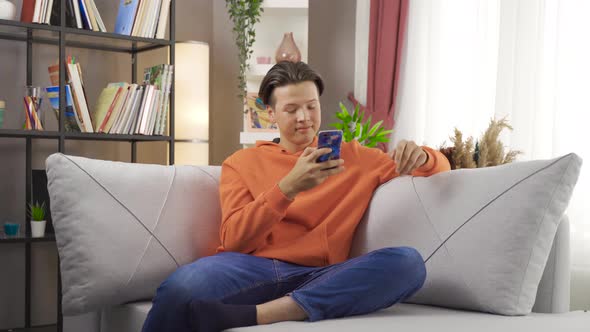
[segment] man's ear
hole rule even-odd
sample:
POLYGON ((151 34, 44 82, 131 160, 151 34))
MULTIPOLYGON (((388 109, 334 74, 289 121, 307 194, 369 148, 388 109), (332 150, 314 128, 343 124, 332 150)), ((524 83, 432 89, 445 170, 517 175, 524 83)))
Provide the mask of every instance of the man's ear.
POLYGON ((269 117, 270 122, 274 124, 275 122, 276 124, 276 119, 275 117, 276 113, 274 109, 269 105, 266 106, 266 107, 269 117))

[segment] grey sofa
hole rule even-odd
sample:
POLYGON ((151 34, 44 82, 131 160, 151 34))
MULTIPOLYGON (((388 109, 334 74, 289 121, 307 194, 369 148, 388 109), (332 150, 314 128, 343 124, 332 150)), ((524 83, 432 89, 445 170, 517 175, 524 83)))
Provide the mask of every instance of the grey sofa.
MULTIPOLYGON (((47 159, 48 185, 62 271, 64 318, 64 331, 94 331, 98 332, 139 331, 151 306, 150 299, 159 283, 178 266, 213 253, 218 243, 219 205, 217 188, 221 167, 139 165, 96 160, 55 154, 47 159), (156 214, 153 222, 147 219, 156 214)), ((475 214, 470 217, 471 224, 484 225, 492 220, 501 219, 502 211, 510 210, 510 215, 518 215, 518 211, 503 205, 500 197, 507 196, 510 202, 533 194, 540 200, 544 186, 554 186, 550 181, 538 183, 535 177, 542 179, 555 178, 555 188, 551 187, 547 196, 550 201, 534 203, 547 208, 542 214, 531 216, 538 220, 526 255, 541 257, 536 261, 527 261, 527 272, 517 275, 518 280, 531 279, 517 288, 522 292, 532 288, 532 312, 525 305, 524 314, 515 311, 504 316, 480 311, 495 312, 494 302, 505 307, 506 299, 492 299, 512 283, 501 284, 503 280, 494 280, 497 290, 486 284, 483 291, 469 279, 469 271, 441 271, 434 259, 426 262, 429 275, 423 293, 404 303, 368 315, 316 322, 286 322, 264 326, 236 329, 230 331, 432 331, 590 331, 590 312, 569 312, 570 280, 569 221, 563 213, 576 179, 581 161, 570 155, 550 161, 523 163, 492 170, 449 172, 426 179, 398 178, 382 186, 375 194, 364 219, 357 230, 350 256, 356 256, 385 244, 414 245, 425 257, 432 258, 442 246, 450 254, 454 250, 465 251, 466 244, 486 248, 484 241, 479 240, 472 243, 452 244, 450 238, 458 231, 476 238, 481 230, 465 222, 441 243, 430 244, 420 227, 438 228, 432 223, 445 223, 445 211, 432 212, 437 204, 428 201, 433 197, 444 205, 451 204, 447 192, 455 192, 467 183, 487 181, 493 199, 480 207, 474 207, 475 214), (417 202, 415 211, 410 201, 402 199, 403 215, 413 220, 398 227, 392 222, 384 227, 400 230, 393 233, 373 228, 382 223, 383 214, 397 220, 403 218, 389 211, 392 205, 382 202, 392 195, 400 196, 399 190, 408 193, 409 200, 417 202), (453 281, 445 280, 453 272, 463 275, 466 287, 453 289, 453 293, 468 300, 450 298, 444 285, 453 285, 453 281), (489 294, 482 302, 489 310, 480 310, 468 297, 489 294), (542 233, 551 234, 547 246, 539 240, 542 233), (447 193, 426 195, 421 190, 431 193, 444 186, 447 193), (554 225, 545 231, 543 225, 552 220, 554 225), (555 197, 562 195, 561 202, 555 203, 555 197), (539 270, 538 276, 534 276, 535 264, 539 270), (490 217, 486 217, 486 210, 493 210, 490 217), (493 194, 495 184, 500 194, 493 194), (422 225, 420 213, 425 215, 422 225)), ((527 236, 511 239, 503 238, 489 242, 511 247, 507 253, 518 252, 520 243, 527 242, 527 236)), ((467 265, 479 270, 481 261, 475 248, 465 254, 474 261, 467 265)), ((527 296, 519 293, 518 306, 527 301, 527 296)), ((519 229, 510 229, 499 233, 518 233, 519 229)), ((493 238, 490 230, 484 228, 486 237, 493 238)), ((514 257, 500 255, 503 260, 509 261, 514 257)), ((529 203, 516 203, 516 209, 529 203)), ((495 228, 510 227, 499 223, 495 228)))
MULTIPOLYGON (((560 224, 537 294, 537 298, 531 315, 514 317, 420 305, 403 303, 369 315, 317 322, 312 324, 301 322, 287 322, 265 326, 236 329, 230 331, 352 331, 427 331, 431 330, 452 332, 461 331, 533 331, 537 332, 548 331, 587 331, 590 327, 590 313, 581 311, 569 312, 570 279, 569 256, 569 222, 565 217, 560 224)), ((106 308, 100 311, 73 317, 64 317, 64 332, 80 331, 107 332, 140 331, 144 320, 151 306, 151 301, 142 301, 106 308)))

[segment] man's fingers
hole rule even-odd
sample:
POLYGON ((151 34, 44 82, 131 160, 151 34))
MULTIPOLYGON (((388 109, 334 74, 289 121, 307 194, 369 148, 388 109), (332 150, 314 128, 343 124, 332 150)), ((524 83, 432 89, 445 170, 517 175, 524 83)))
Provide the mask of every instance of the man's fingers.
POLYGON ((322 176, 327 177, 335 175, 343 172, 345 168, 343 167, 345 166, 337 166, 337 167, 326 170, 322 170, 320 173, 322 176))
POLYGON ((333 150, 330 148, 320 148, 322 149, 317 149, 310 154, 311 157, 309 158, 312 159, 314 161, 321 156, 327 154, 331 152, 333 150))
POLYGON ((336 160, 331 160, 324 162, 318 163, 318 167, 322 170, 324 170, 334 168, 339 166, 343 164, 344 162, 344 160, 340 159, 336 160))
POLYGON ((422 154, 422 149, 420 148, 415 148, 409 157, 405 167, 402 172, 402 173, 409 174, 416 168, 421 164, 417 164, 422 154))
POLYGON ((394 160, 396 163, 396 171, 399 173, 402 160, 403 153, 406 146, 406 142, 402 140, 396 147, 394 154, 394 160))
POLYGON ((316 151, 316 148, 311 147, 307 147, 307 149, 306 147, 301 155, 303 157, 305 157, 311 154, 315 151, 316 151))

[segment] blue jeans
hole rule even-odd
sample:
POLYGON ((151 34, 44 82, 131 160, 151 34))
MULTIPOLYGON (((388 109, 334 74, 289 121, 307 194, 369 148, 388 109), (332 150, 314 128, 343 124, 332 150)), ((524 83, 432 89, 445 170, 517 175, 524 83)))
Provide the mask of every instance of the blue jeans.
POLYGON ((344 262, 323 267, 309 267, 296 265, 273 259, 264 258, 240 253, 226 252, 203 258, 179 268, 160 285, 153 301, 153 305, 143 326, 143 332, 162 331, 189 331, 189 303, 194 299, 206 301, 220 301, 227 304, 237 304, 258 305, 285 296, 290 296, 307 314, 309 321, 313 321, 369 313, 392 305, 409 297, 422 287, 426 276, 426 271, 422 256, 415 249, 407 247, 396 247, 379 249, 344 262))

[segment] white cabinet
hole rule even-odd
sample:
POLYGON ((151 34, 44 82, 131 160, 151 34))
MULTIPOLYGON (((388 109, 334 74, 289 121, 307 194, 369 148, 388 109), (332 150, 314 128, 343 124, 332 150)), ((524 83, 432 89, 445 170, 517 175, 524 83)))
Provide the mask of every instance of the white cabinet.
POLYGON ((245 103, 244 110, 244 124, 240 139, 240 144, 254 144, 256 140, 268 140, 279 136, 277 129, 270 128, 266 112, 261 108, 255 106, 254 100, 257 96, 258 91, 263 78, 268 71, 275 63, 275 53, 282 41, 285 33, 292 32, 295 42, 301 53, 302 61, 307 62, 308 50, 308 0, 264 0, 263 5, 264 11, 255 27, 256 33, 256 38, 253 48, 253 52, 250 62, 250 68, 246 76, 247 80, 247 89, 250 101, 245 103), (257 63, 258 57, 269 57, 271 64, 257 63), (252 116, 254 113, 254 121, 252 116))

